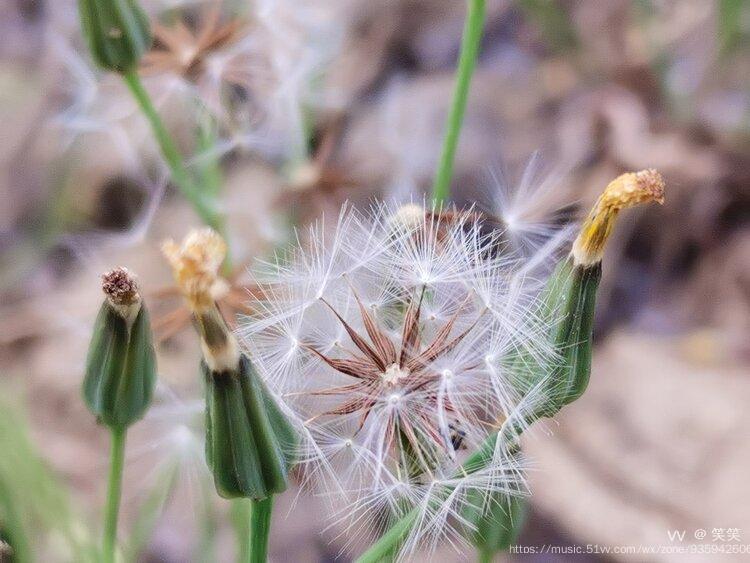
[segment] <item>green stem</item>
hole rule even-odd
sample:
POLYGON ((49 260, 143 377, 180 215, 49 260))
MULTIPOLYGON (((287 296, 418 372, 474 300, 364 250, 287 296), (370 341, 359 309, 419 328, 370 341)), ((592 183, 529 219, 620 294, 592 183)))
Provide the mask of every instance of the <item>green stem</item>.
POLYGON ((494 558, 494 553, 490 550, 483 550, 478 550, 478 563, 491 563, 494 558))
POLYGON ((193 206, 196 212, 204 223, 224 236, 224 216, 217 211, 212 201, 208 200, 195 183, 188 172, 176 144, 168 132, 157 111, 136 70, 131 70, 123 75, 123 79, 149 122, 163 156, 171 172, 172 179, 184 196, 193 206))
POLYGON ((250 524, 252 512, 252 501, 247 498, 236 498, 231 500, 231 519, 237 544, 237 561, 248 561, 250 552, 250 524))
POLYGON ((374 544, 362 555, 356 561, 356 563, 375 563, 387 560, 393 560, 398 547, 406 536, 417 518, 419 514, 419 508, 414 508, 398 521, 374 544))
MULTIPOLYGON (((399 520, 375 543, 362 555, 357 559, 355 563, 375 563, 387 559, 392 559, 399 546, 411 529, 419 515, 420 507, 415 507, 399 520)), ((461 469, 457 474, 471 474, 487 464, 490 459, 495 448, 499 433, 495 432, 488 436, 476 451, 469 456, 464 462, 461 469)))
POLYGON ((111 433, 111 458, 107 497, 105 512, 102 560, 105 563, 113 563, 115 558, 118 516, 121 496, 126 434, 126 429, 120 429, 112 428, 111 433))
POLYGON ((267 559, 268 544, 273 506, 273 496, 271 495, 266 498, 261 500, 252 500, 252 506, 250 520, 250 553, 248 559, 248 563, 266 563, 267 559))
POLYGON ((433 197, 436 204, 440 204, 446 201, 450 194, 450 188, 453 172, 453 165, 468 98, 469 89, 472 75, 475 68, 480 45, 485 17, 485 0, 468 0, 469 4, 463 35, 451 108, 448 116, 445 136, 440 160, 433 186, 433 197))

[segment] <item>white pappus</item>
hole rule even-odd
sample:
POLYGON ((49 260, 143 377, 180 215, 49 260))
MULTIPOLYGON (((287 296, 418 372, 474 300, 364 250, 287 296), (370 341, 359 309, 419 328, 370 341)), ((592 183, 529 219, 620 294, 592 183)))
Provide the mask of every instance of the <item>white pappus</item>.
POLYGON ((416 511, 415 523, 402 545, 402 556, 421 548, 433 548, 444 539, 458 546, 471 525, 464 517, 465 508, 500 494, 525 495, 524 463, 518 453, 517 439, 531 409, 545 399, 543 382, 556 365, 557 353, 549 346, 539 313, 538 284, 527 274, 537 268, 534 254, 514 251, 503 230, 476 210, 431 209, 411 203, 400 207, 380 203, 364 214, 345 204, 332 230, 323 223, 311 227, 286 254, 258 268, 255 276, 261 289, 250 305, 256 313, 240 323, 240 336, 260 373, 283 402, 303 436, 300 460, 302 480, 331 497, 335 526, 345 525, 350 538, 383 530, 392 519, 416 511), (541 372, 531 390, 515 376, 514 364, 531 356, 541 372), (466 470, 466 458, 489 442, 494 447, 482 466, 466 470))

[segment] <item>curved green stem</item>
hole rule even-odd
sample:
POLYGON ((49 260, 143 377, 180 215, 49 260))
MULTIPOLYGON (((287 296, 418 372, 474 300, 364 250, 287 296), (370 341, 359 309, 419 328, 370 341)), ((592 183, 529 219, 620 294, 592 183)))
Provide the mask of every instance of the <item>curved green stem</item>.
POLYGON ((463 35, 451 108, 447 121, 447 126, 441 156, 433 186, 433 197, 436 204, 440 204, 446 201, 450 194, 450 188, 453 172, 453 165, 468 98, 469 89, 472 75, 475 68, 482 36, 482 32, 485 18, 485 0, 468 0, 468 10, 463 35))
POLYGON ((131 70, 123 75, 123 79, 131 92, 149 123, 165 160, 171 172, 172 180, 191 204, 203 222, 224 236, 224 216, 214 207, 214 202, 209 200, 192 179, 185 166, 176 144, 168 132, 157 111, 136 70, 131 70))
MULTIPOLYGON (((419 516, 420 507, 415 507, 398 521, 375 543, 362 555, 357 559, 355 563, 374 563, 388 559, 393 559, 394 555, 419 516)), ((471 474, 487 464, 493 453, 498 436, 498 432, 494 432, 488 436, 478 449, 467 458, 462 465, 461 470, 456 474, 471 474)))
POLYGON ((115 558, 118 517, 121 495, 126 433, 126 429, 113 429, 111 431, 111 457, 107 496, 104 519, 104 532, 102 548, 102 562, 107 563, 113 563, 115 558))
POLYGON ((273 507, 273 495, 261 500, 252 500, 252 505, 250 519, 250 547, 248 559, 248 563, 266 563, 267 559, 268 545, 271 523, 271 519, 273 507))
POLYGON ((394 556, 399 546, 409 532, 419 514, 418 508, 414 508, 398 521, 375 543, 362 555, 356 561, 356 563, 375 563, 395 558, 394 556))

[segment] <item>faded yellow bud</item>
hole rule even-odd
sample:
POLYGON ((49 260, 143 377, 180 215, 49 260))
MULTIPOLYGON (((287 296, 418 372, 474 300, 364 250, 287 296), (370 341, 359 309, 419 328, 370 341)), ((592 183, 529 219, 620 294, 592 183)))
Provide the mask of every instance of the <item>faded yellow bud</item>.
POLYGON ((179 245, 169 239, 162 246, 163 253, 172 266, 174 277, 193 314, 196 329, 201 337, 201 345, 205 361, 212 371, 220 372, 236 370, 239 364, 240 354, 238 344, 217 307, 215 302, 230 289, 228 283, 218 274, 226 255, 227 245, 220 235, 210 228, 192 230, 179 245))
POLYGON ((618 214, 621 210, 632 207, 642 203, 655 202, 663 205, 665 184, 661 175, 655 169, 647 169, 639 172, 622 174, 608 185, 597 201, 583 225, 578 236, 573 245, 572 254, 576 264, 586 266, 593 265, 601 261, 604 249, 618 214))
POLYGON ((162 246, 162 252, 170 263, 173 270, 175 281, 194 312, 199 313, 212 306, 216 300, 228 290, 228 283, 218 274, 227 252, 227 245, 220 235, 210 228, 192 230, 184 239, 180 246, 171 240, 165 241, 162 246))

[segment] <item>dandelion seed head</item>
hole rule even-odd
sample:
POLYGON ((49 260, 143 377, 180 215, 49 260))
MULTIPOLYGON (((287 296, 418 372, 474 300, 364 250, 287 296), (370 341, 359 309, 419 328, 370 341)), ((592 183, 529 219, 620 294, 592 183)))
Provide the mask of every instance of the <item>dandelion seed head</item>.
POLYGON ((258 288, 249 307, 256 312, 241 323, 238 333, 262 376, 281 397, 303 433, 301 463, 305 483, 344 496, 350 509, 333 521, 365 534, 379 509, 395 515, 407 508, 419 508, 421 517, 407 543, 407 549, 436 543, 439 538, 454 538, 457 518, 475 491, 523 492, 520 460, 508 453, 517 435, 507 431, 485 468, 467 473, 460 468, 469 452, 478 449, 500 426, 523 424, 518 412, 529 400, 529 389, 519 387, 511 366, 521 353, 530 353, 551 370, 557 358, 538 327, 540 306, 533 288, 526 291, 523 257, 502 252, 502 232, 484 228, 481 215, 473 210, 436 209, 378 204, 365 214, 346 204, 332 225, 323 220, 298 236, 298 243, 268 263, 259 264, 254 273, 258 288))

